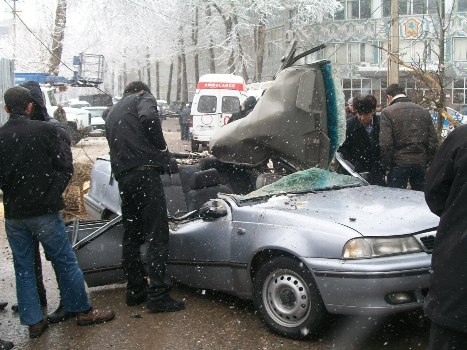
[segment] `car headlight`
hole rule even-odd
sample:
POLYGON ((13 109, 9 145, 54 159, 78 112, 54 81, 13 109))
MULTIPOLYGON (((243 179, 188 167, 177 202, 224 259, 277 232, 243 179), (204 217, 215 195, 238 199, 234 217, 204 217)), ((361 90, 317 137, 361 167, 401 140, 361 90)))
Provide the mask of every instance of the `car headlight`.
POLYGON ((373 258, 392 255, 397 255, 421 252, 424 250, 423 249, 416 239, 410 235, 405 237, 379 238, 357 238, 349 240, 344 246, 342 255, 343 259, 360 259, 373 258))

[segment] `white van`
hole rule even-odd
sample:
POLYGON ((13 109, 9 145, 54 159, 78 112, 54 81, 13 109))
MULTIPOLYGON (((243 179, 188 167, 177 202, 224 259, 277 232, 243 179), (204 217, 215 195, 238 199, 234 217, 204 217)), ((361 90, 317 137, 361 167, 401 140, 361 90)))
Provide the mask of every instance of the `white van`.
POLYGON ((199 145, 207 146, 214 133, 228 122, 232 114, 240 110, 240 104, 246 97, 246 84, 242 77, 231 74, 207 74, 200 77, 193 100, 190 116, 191 148, 193 152, 198 151, 199 145))

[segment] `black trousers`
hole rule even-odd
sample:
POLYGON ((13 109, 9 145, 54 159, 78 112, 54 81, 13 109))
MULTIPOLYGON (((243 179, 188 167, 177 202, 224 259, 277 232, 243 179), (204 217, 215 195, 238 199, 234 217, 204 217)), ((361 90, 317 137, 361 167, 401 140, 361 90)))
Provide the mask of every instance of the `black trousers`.
POLYGON ((123 269, 128 279, 127 292, 138 292, 148 287, 148 296, 155 298, 169 292, 169 286, 165 279, 166 265, 168 253, 169 230, 166 203, 158 168, 147 168, 143 170, 130 170, 118 178, 118 183, 122 201, 121 205, 123 222, 125 230, 122 245, 122 261, 123 269), (146 259, 147 273, 144 268, 141 256, 141 245, 147 241, 146 259), (147 281, 149 277, 149 286, 147 281))
POLYGON ((428 350, 460 350, 467 349, 467 334, 448 329, 440 326, 433 322, 431 323, 429 345, 428 350))

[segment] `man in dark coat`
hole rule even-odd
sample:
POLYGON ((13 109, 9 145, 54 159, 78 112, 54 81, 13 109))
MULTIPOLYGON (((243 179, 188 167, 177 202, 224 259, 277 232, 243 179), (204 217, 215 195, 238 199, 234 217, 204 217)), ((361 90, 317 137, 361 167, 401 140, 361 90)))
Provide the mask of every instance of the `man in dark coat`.
POLYGON ((190 122, 191 104, 183 104, 183 106, 181 109, 179 116, 179 122, 181 133, 181 140, 189 140, 189 126, 190 122))
POLYGON ((243 118, 247 116, 254 108, 257 102, 256 98, 253 96, 249 96, 243 103, 240 111, 236 113, 233 113, 231 117, 228 122, 229 123, 243 118))
POLYGON ((160 176, 163 173, 170 173, 170 155, 163 135, 155 97, 151 93, 149 87, 141 81, 131 82, 125 89, 123 97, 113 107, 106 120, 106 135, 109 145, 112 170, 117 180, 120 193, 124 232, 122 247, 122 266, 128 280, 126 295, 126 302, 128 306, 138 305, 147 300, 147 307, 152 312, 165 312, 184 310, 184 303, 171 298, 169 294, 169 286, 165 278, 166 266, 168 255, 169 230, 166 203, 160 176), (147 274, 142 261, 140 247, 147 241, 147 274))
POLYGON ((357 115, 347 120, 346 135, 346 140, 339 149, 344 159, 348 160, 355 167, 355 171, 359 173, 367 172, 369 176, 368 180, 370 184, 379 185, 385 185, 384 172, 380 158, 379 137, 380 125, 379 118, 375 113, 377 101, 375 96, 370 95, 364 96, 357 96, 353 98, 353 104, 357 115))
POLYGON ((86 291, 82 272, 78 266, 76 258, 71 246, 65 226, 59 212, 64 206, 62 194, 72 176, 73 168, 70 148, 64 146, 57 128, 52 123, 36 120, 31 120, 27 117, 33 111, 33 99, 28 89, 21 87, 14 87, 7 90, 4 95, 5 109, 10 115, 9 120, 0 129, 0 188, 3 192, 6 234, 12 252, 16 278, 16 286, 19 316, 22 324, 29 326, 29 337, 34 338, 41 336, 48 326, 48 322, 43 316, 35 279, 34 254, 34 245, 37 240, 41 243, 46 254, 50 259, 56 273, 64 310, 71 315, 77 316, 78 324, 85 325, 109 321, 114 317, 113 311, 92 310, 86 291))
POLYGON ((381 126, 380 139, 381 157, 384 168, 388 170, 387 181, 389 187, 406 188, 409 181, 412 190, 423 191, 424 187, 426 170, 433 158, 438 146, 438 141, 435 129, 429 111, 410 101, 405 94, 404 88, 397 84, 390 84, 386 90, 387 99, 389 104, 381 113, 381 126))
POLYGON ((425 199, 431 211, 440 217, 436 238, 432 255, 432 269, 429 293, 425 302, 425 312, 432 321, 430 336, 430 349, 467 349, 467 217, 466 213, 467 197, 467 124, 455 129, 445 140, 436 154, 426 176, 425 199))

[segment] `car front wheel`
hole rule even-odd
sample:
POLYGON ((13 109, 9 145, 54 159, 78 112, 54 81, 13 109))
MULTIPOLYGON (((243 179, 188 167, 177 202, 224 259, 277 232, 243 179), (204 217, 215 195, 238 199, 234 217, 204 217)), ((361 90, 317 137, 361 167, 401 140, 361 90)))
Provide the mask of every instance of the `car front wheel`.
POLYGON ((286 337, 297 338, 308 338, 313 336, 321 326, 326 313, 322 300, 311 273, 305 265, 298 260, 287 257, 276 257, 263 264, 259 269, 254 278, 254 303, 264 323, 274 332, 286 337))

